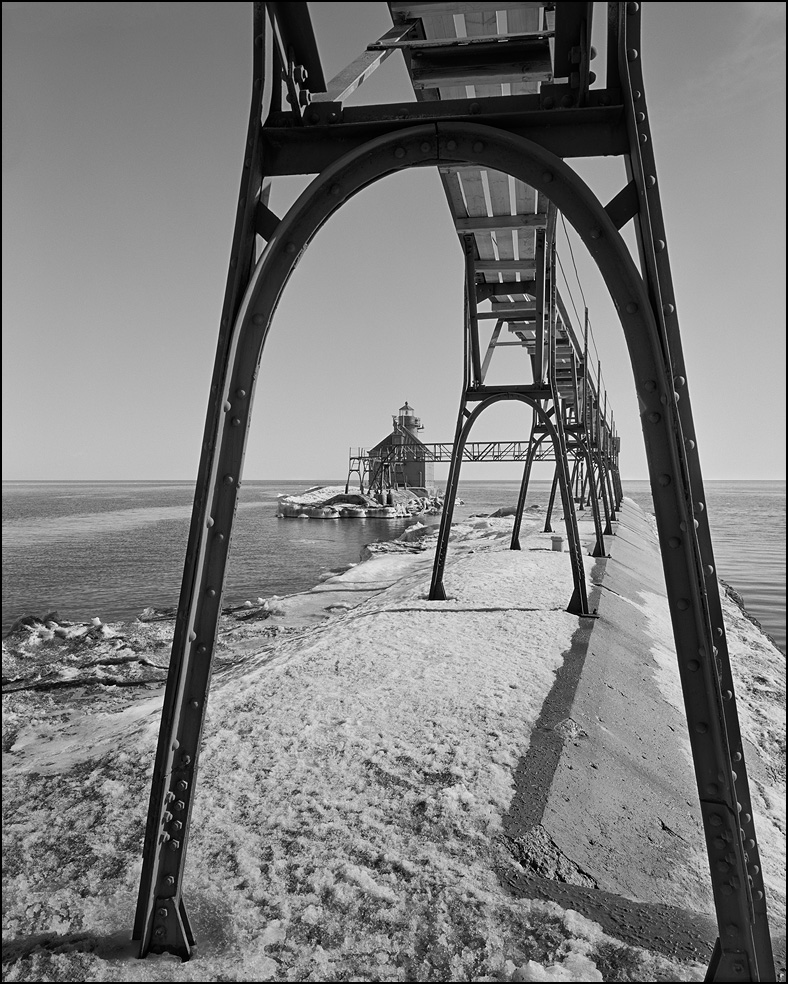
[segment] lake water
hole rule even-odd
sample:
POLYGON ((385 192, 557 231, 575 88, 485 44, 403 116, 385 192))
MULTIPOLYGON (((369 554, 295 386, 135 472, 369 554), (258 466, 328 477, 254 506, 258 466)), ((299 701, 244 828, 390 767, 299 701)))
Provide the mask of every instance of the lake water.
MULTIPOLYGON (((177 606, 193 498, 193 485, 185 482, 3 482, 2 615, 3 633, 19 616, 57 611, 64 620, 84 621, 97 616, 106 621, 131 619, 148 606, 161 608, 177 606)), ((365 543, 397 537, 413 520, 285 520, 276 517, 276 496, 323 484, 345 484, 335 479, 307 481, 248 481, 242 486, 224 597, 226 605, 304 590, 315 584, 325 572, 356 562, 365 543)), ((705 486, 718 575, 740 592, 750 612, 784 651, 786 643, 785 588, 786 517, 785 482, 708 482, 705 486)), ((478 481, 461 483, 455 521, 517 503, 517 481, 478 481)), ((648 511, 652 511, 648 482, 626 482, 624 492, 648 511)), ((546 507, 550 483, 534 482, 528 501, 546 507)))

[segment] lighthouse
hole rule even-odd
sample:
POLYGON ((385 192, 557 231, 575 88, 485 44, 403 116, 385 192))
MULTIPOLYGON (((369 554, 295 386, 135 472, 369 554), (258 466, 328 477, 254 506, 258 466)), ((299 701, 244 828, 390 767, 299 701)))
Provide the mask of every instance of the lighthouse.
POLYGON ((432 456, 418 436, 424 425, 407 401, 392 418, 393 430, 385 439, 367 452, 369 483, 369 489, 381 493, 389 489, 407 489, 431 496, 434 492, 434 466, 432 456))

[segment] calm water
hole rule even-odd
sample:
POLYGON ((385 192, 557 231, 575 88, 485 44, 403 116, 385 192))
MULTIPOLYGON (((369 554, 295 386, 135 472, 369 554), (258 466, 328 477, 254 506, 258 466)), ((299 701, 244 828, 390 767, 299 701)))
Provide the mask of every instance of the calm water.
MULTIPOLYGON (((37 483, 3 482, 2 621, 4 633, 18 616, 58 611, 62 618, 80 622, 96 616, 108 621, 133 618, 146 606, 169 607, 177 605, 194 489, 188 482, 37 483)), ((307 521, 276 518, 276 495, 320 484, 344 484, 336 480, 246 482, 242 488, 224 598, 226 605, 299 591, 313 586, 323 573, 357 562, 362 546, 377 539, 395 539, 412 520, 307 521)), ((785 652, 786 639, 785 586, 786 511, 784 482, 712 482, 705 484, 718 573, 742 595, 750 611, 785 652)), ((517 482, 463 482, 458 495, 465 501, 455 509, 455 520, 516 503, 517 482)), ((651 512, 648 482, 629 482, 624 492, 651 512)), ((550 484, 535 482, 528 503, 546 505, 550 484)))

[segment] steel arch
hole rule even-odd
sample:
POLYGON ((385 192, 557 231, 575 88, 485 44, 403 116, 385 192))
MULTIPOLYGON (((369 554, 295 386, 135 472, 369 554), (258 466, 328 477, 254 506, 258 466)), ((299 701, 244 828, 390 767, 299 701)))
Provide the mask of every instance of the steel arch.
MULTIPOLYGON (((637 390, 656 514, 710 860, 716 861, 713 834, 727 833, 737 870, 747 873, 737 801, 746 816, 751 816, 742 747, 729 748, 731 703, 723 713, 712 622, 704 584, 714 571, 709 537, 699 546, 690 471, 699 475, 689 405, 682 377, 678 377, 647 288, 614 222, 588 187, 561 159, 525 138, 482 125, 466 123, 437 123, 405 129, 378 137, 332 164, 313 181, 278 225, 255 268, 232 328, 223 371, 214 376, 213 391, 224 409, 207 426, 195 510, 179 618, 183 642, 165 698, 152 809, 148 832, 161 830, 168 803, 178 795, 188 831, 199 745, 230 537, 237 500, 254 391, 262 353, 279 298, 303 251, 327 219, 355 194, 382 177, 412 167, 472 163, 509 173, 549 197, 577 230, 601 272, 617 310, 627 342, 637 390), (194 698, 193 679, 205 681, 201 692, 194 698), (731 754, 737 762, 738 779, 730 770, 731 754)), ((186 843, 185 831, 180 850, 158 854, 140 890, 140 906, 144 906, 143 952, 148 948, 157 886, 167 877, 174 909, 182 913, 181 883, 186 843)), ((751 925, 739 892, 724 893, 717 878, 713 879, 719 924, 751 925)), ((750 830, 750 858, 758 858, 750 830)), ((749 903, 765 916, 765 903, 749 903)), ((727 683, 730 675, 726 665, 720 669, 727 683)))

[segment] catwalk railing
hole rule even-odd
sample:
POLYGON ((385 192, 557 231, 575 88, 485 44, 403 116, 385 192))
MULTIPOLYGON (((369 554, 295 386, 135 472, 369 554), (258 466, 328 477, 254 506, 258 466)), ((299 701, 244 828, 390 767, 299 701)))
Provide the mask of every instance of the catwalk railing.
MULTIPOLYGON (((334 79, 326 84, 306 3, 252 3, 252 95, 232 245, 150 800, 134 932, 142 954, 169 951, 188 957, 194 942, 183 896, 183 874, 223 586, 258 368, 277 302, 300 256, 323 223, 358 192, 379 179, 415 166, 438 169, 465 263, 464 365, 460 404, 429 597, 443 597, 442 577, 460 468, 473 424, 489 406, 507 399, 531 406, 533 418, 521 489, 520 509, 537 446, 550 440, 567 526, 574 586, 568 609, 582 618, 589 614, 570 470, 570 442, 586 464, 596 529, 595 554, 603 553, 621 494, 614 426, 606 413, 599 372, 590 368, 587 342, 570 323, 556 286, 556 217, 570 223, 592 257, 613 299, 630 357, 640 413, 720 935, 706 979, 718 981, 775 981, 763 883, 678 322, 642 73, 639 3, 607 4, 607 56, 598 85, 591 69, 593 3, 389 2, 393 26, 334 79), (346 101, 386 58, 403 56, 416 101, 354 106, 346 101), (589 157, 607 160, 626 183, 605 206, 566 162, 589 157), (488 368, 509 341, 528 350, 531 376, 503 386, 488 383, 488 368), (311 184, 281 219, 269 207, 270 182, 289 174, 314 174, 311 184), (620 231, 632 222, 638 254, 636 261, 620 231), (488 320, 495 324, 486 347, 479 328, 488 320)), ((519 548, 517 521, 510 546, 519 548)))

